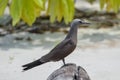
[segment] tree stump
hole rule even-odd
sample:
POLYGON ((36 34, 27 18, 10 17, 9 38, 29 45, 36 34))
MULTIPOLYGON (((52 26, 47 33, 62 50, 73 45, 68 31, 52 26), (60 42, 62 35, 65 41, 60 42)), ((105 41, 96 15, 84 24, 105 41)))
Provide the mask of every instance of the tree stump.
POLYGON ((81 66, 76 66, 76 64, 70 63, 68 64, 67 64, 63 66, 55 71, 49 76, 47 80, 90 80, 90 79, 86 71, 85 72, 85 68, 84 70, 81 66))

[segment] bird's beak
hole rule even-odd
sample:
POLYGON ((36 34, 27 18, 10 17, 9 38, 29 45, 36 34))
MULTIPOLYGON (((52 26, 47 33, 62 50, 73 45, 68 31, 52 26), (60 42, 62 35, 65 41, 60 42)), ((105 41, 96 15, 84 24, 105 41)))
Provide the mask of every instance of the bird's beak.
POLYGON ((91 24, 87 22, 86 22, 82 22, 82 24, 91 24))

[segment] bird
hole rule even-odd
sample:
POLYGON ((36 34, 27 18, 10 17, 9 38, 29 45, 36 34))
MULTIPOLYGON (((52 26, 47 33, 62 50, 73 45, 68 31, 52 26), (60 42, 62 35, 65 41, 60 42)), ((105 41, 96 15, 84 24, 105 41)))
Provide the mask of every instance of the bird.
POLYGON ((74 51, 76 47, 77 43, 77 31, 79 30, 77 30, 80 25, 83 24, 90 24, 87 22, 83 21, 80 19, 75 19, 71 22, 70 27, 70 29, 68 33, 64 39, 62 40, 64 41, 62 41, 58 44, 47 54, 41 57, 41 58, 29 63, 22 66, 23 67, 23 71, 26 71, 32 68, 36 67, 45 63, 53 61, 54 62, 62 60, 64 65, 65 65, 65 57, 66 57, 74 51))

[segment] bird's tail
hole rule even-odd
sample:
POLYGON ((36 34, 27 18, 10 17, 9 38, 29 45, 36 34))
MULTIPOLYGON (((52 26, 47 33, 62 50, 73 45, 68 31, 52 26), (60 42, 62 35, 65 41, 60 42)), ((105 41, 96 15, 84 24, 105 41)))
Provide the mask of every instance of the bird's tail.
POLYGON ((39 60, 35 60, 37 61, 34 61, 30 63, 26 64, 21 67, 23 67, 23 71, 25 71, 35 67, 44 63, 39 60))

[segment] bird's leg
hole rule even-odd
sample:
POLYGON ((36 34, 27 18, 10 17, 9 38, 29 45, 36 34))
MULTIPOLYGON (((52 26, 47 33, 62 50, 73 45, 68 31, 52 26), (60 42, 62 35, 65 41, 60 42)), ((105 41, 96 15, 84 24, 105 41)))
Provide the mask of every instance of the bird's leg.
POLYGON ((65 59, 62 59, 64 66, 65 64, 65 59))

